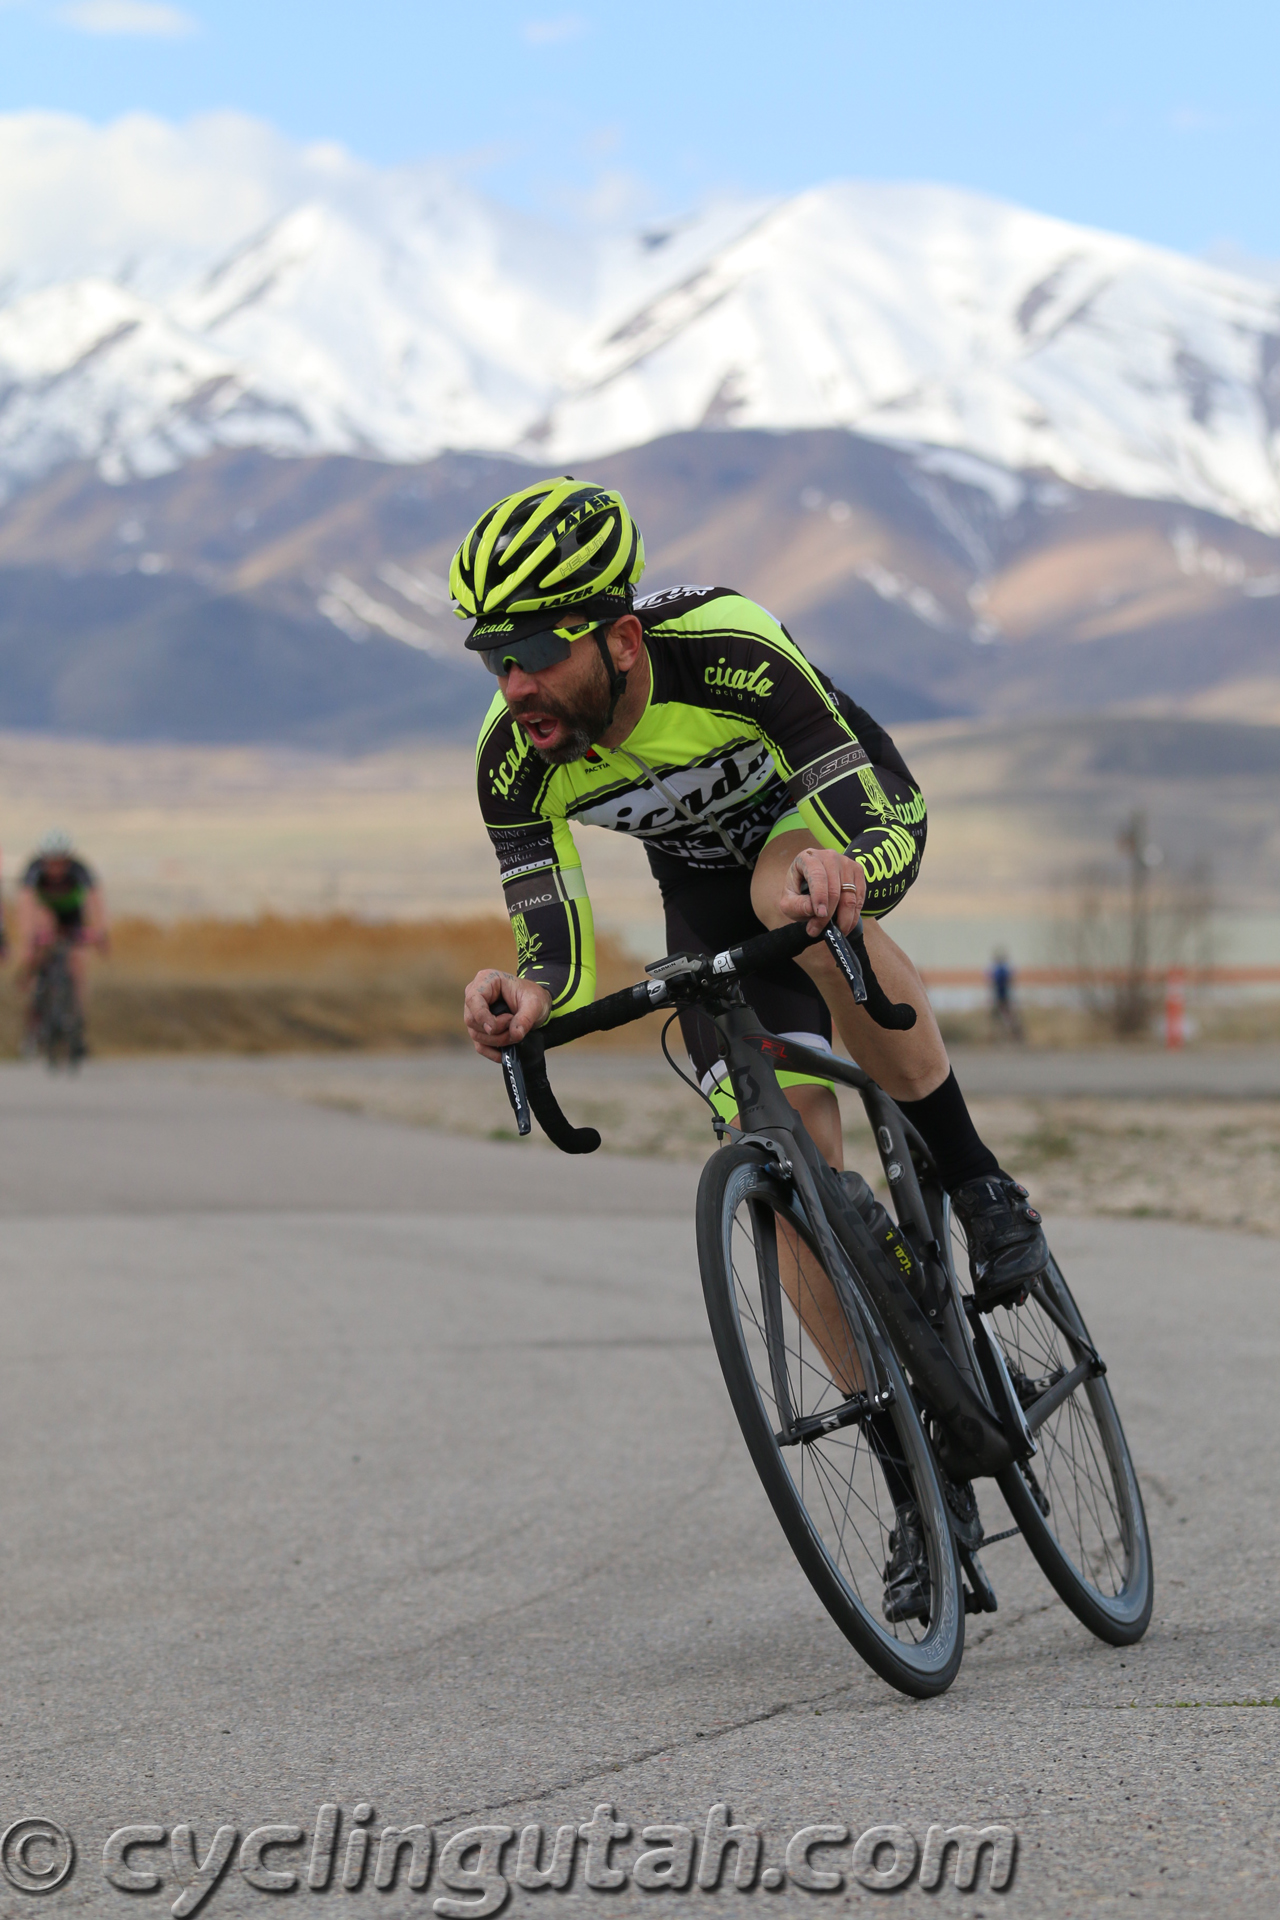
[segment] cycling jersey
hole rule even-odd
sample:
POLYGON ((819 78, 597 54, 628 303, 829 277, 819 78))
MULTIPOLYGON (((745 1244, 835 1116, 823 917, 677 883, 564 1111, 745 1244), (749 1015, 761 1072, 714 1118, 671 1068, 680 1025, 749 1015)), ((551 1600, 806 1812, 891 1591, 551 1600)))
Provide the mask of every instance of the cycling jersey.
POLYGON ((887 737, 807 661, 785 630, 766 610, 729 589, 684 587, 651 594, 636 602, 652 674, 646 709, 621 747, 592 749, 570 764, 551 765, 538 755, 498 692, 482 727, 476 758, 480 807, 498 856, 522 976, 540 982, 552 993, 553 1017, 590 1000, 595 992, 592 913, 571 826, 583 822, 642 838, 656 871, 676 861, 695 873, 750 870, 774 833, 805 828, 818 846, 846 850, 861 862, 869 883, 865 912, 876 918, 897 904, 917 874, 925 837, 925 803, 887 737))
POLYGON ((84 922, 84 908, 87 897, 96 884, 93 874, 80 860, 70 859, 62 863, 66 869, 56 882, 49 873, 47 860, 40 855, 31 860, 21 884, 30 889, 54 917, 61 932, 74 932, 82 929, 84 922))

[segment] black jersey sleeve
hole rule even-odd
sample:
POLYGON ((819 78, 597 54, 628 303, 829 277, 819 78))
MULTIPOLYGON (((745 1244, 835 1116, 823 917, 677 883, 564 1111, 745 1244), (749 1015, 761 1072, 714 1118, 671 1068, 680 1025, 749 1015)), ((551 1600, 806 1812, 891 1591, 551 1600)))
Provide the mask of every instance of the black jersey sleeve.
POLYGON ((517 949, 517 973, 544 986, 551 995, 553 1017, 593 1000, 596 974, 593 918, 580 859, 567 820, 552 809, 546 768, 531 749, 526 736, 495 703, 480 737, 477 758, 477 785, 481 812, 498 860, 505 903, 517 949))

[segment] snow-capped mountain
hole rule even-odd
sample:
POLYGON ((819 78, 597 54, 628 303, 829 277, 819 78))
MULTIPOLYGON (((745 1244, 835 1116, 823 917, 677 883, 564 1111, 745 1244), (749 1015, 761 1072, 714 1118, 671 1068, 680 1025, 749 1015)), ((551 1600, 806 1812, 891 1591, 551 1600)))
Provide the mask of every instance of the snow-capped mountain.
POLYGON ((135 119, 99 134, 54 116, 10 116, 0 124, 0 479, 9 491, 70 459, 94 461, 106 478, 164 472, 219 446, 256 446, 281 454, 344 452, 414 462, 449 446, 512 452, 562 465, 690 427, 847 428, 874 439, 977 457, 999 469, 1051 471, 1076 485, 1184 503, 1280 531, 1280 288, 1234 272, 950 189, 839 183, 776 202, 731 205, 644 236, 581 237, 503 209, 429 167, 379 173, 330 148, 297 151, 268 130, 226 115, 182 131, 135 119))
POLYGON ((1175 498, 1269 528, 1280 528, 1280 291, 1170 253, 949 189, 849 183, 815 189, 772 208, 655 299, 593 331, 573 350, 573 384, 551 407, 542 429, 546 451, 568 455, 642 443, 674 427, 704 424, 783 428, 842 426, 870 437, 963 450, 1008 469, 1047 469, 1072 482, 1136 496, 1175 498))

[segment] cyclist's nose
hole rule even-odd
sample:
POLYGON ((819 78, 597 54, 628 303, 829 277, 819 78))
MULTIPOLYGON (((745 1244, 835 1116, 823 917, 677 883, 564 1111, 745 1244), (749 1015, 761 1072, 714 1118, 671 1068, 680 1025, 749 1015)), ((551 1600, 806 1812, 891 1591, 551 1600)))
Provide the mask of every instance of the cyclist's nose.
POLYGON ((527 673, 513 662, 502 682, 503 691, 508 701, 515 702, 537 694, 538 684, 535 677, 527 673))

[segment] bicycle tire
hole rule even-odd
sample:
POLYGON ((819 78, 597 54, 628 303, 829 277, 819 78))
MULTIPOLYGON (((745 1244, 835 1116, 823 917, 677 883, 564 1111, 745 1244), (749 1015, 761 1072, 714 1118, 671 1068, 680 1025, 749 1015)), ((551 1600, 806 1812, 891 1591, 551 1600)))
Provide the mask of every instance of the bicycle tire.
MULTIPOLYGON (((1028 1462, 1007 1467, 997 1478, 1003 1496, 1035 1559, 1060 1598, 1094 1635, 1113 1646, 1131 1645, 1143 1636, 1151 1619, 1154 1595, 1153 1560, 1144 1508, 1132 1459, 1107 1378, 1101 1375, 1084 1380, 1036 1431, 1039 1452, 1028 1462)), ((1022 1306, 997 1309, 985 1317, 1025 1409, 1049 1381, 1094 1351, 1084 1319, 1055 1260, 1022 1306), (1050 1316, 1049 1304, 1078 1338, 1074 1340, 1050 1316)))
MULTIPOLYGON (((959 1560, 935 1461, 910 1389, 883 1330, 880 1344, 893 1405, 874 1419, 889 1422, 899 1453, 887 1453, 880 1424, 874 1441, 861 1418, 850 1418, 834 1430, 783 1442, 782 1431, 796 1431, 778 1401, 811 1420, 853 1402, 823 1362, 786 1289, 782 1266, 796 1240, 778 1232, 779 1221, 806 1246, 808 1257, 821 1266, 814 1241, 782 1187, 765 1172, 759 1150, 741 1144, 715 1153, 704 1168, 697 1203, 699 1263, 711 1331, 729 1395, 754 1465, 797 1560, 832 1619, 874 1671, 904 1694, 924 1699, 944 1692, 954 1679, 963 1654, 965 1608, 959 1560), (884 1472, 887 1460, 901 1487, 908 1484, 919 1510, 929 1569, 928 1620, 891 1623, 879 1616, 895 1506, 884 1472)), ((880 1329, 872 1306, 858 1295, 867 1324, 880 1329)))
POLYGON ((55 997, 56 982, 51 962, 46 960, 41 966, 36 978, 34 990, 33 1021, 37 1054, 52 1068, 56 1066, 59 1031, 56 1018, 55 997))
POLYGON ((77 1068, 84 1055, 83 1016, 74 980, 65 953, 55 946, 42 968, 38 984, 37 1012, 39 1049, 53 1070, 63 1055, 69 1069, 77 1068))

